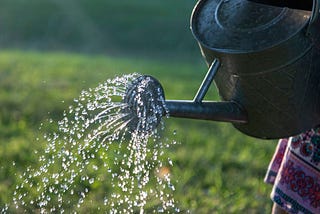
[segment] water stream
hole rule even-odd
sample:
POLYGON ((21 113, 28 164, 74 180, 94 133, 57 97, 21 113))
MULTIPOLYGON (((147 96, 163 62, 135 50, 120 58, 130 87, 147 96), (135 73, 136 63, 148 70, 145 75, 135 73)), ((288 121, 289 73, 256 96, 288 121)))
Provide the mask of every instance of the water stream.
POLYGON ((153 99, 142 99, 136 94, 138 115, 131 115, 127 105, 123 100, 131 82, 139 76, 138 74, 131 74, 108 80, 95 88, 91 88, 82 92, 80 96, 74 100, 74 105, 64 112, 63 119, 58 122, 49 121, 57 127, 55 132, 44 135, 47 145, 45 151, 38 151, 40 167, 36 168, 29 167, 19 176, 21 183, 17 184, 13 197, 12 207, 18 212, 63 213, 76 212, 86 212, 85 207, 89 212, 120 213, 143 213, 180 212, 173 197, 173 193, 175 189, 170 177, 170 172, 167 167, 172 165, 172 161, 164 156, 164 150, 176 142, 160 136, 164 129, 164 123, 161 119, 159 126, 155 127, 156 120, 165 108, 163 96, 161 101, 154 104, 153 99), (97 208, 95 204, 103 204, 97 208))

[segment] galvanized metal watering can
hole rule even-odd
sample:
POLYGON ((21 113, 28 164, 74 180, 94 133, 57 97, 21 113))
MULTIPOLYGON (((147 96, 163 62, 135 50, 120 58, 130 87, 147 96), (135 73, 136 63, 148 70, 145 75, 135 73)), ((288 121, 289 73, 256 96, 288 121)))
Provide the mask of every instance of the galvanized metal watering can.
MULTIPOLYGON (((196 4, 191 17, 191 30, 199 45, 202 53, 210 68, 194 99, 190 101, 165 101, 169 112, 170 116, 199 119, 232 122, 235 128, 248 135, 259 138, 270 139, 280 138, 294 135, 320 124, 320 25, 319 10, 320 0, 313 0, 312 8, 297 7, 293 4, 281 5, 287 7, 281 7, 258 3, 259 0, 201 0, 196 4), (202 101, 213 80, 218 88, 222 101, 218 102, 210 101, 202 101)), ((134 84, 139 85, 146 77, 154 87, 164 92, 159 82, 150 76, 146 76, 138 79, 134 84)), ((260 0, 264 4, 268 1, 260 0)))

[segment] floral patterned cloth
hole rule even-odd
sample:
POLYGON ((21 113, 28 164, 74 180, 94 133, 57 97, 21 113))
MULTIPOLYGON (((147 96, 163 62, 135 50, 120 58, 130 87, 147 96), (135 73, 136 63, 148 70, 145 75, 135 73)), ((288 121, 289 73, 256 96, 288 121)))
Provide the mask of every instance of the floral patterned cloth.
POLYGON ((271 195, 272 200, 289 213, 320 213, 320 127, 319 127, 296 136, 285 139, 281 139, 278 144, 276 151, 272 160, 265 178, 265 182, 268 183, 273 184, 273 189, 271 195))

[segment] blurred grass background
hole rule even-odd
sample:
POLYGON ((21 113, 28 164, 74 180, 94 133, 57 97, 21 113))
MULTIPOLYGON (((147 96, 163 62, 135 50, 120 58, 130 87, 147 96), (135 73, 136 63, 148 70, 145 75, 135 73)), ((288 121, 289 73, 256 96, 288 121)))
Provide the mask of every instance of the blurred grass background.
MULTIPOLYGON (((27 166, 37 166, 37 156, 33 151, 45 148, 45 142, 35 140, 45 132, 52 131, 49 127, 39 130, 40 125, 52 117, 56 121, 62 118, 63 113, 83 89, 96 86, 107 79, 120 75, 135 72, 153 75, 162 83, 168 99, 192 99, 207 69, 196 43, 189 29, 189 18, 196 1, 192 0, 143 0, 139 1, 129 0, 0 0, 0 159, 0 208, 9 203, 16 184, 20 179, 16 176, 24 171, 27 166)), ((264 141, 246 136, 234 129, 231 124, 170 118, 165 121, 168 132, 163 137, 171 137, 174 129, 178 133, 173 137, 180 143, 167 151, 167 155, 173 160, 175 166, 169 166, 173 181, 176 186, 175 197, 182 212, 199 213, 270 213, 271 205, 269 198, 271 187, 263 183, 264 175, 275 147, 275 141, 264 141)), ((208 99, 219 99, 216 90, 213 86, 208 95, 208 99)), ((90 212, 90 208, 100 206, 92 202, 84 205, 83 212, 90 212)), ((95 196, 96 188, 89 193, 95 196)), ((99 172, 104 173, 104 168, 99 172)))

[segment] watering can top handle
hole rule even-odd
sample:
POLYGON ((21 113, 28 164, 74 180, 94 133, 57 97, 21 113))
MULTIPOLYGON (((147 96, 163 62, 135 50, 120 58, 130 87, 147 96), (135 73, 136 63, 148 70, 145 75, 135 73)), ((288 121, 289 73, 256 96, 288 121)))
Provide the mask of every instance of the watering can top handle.
POLYGON ((319 15, 319 8, 320 0, 313 0, 313 3, 312 12, 310 16, 308 28, 307 32, 309 32, 309 29, 311 26, 315 21, 318 17, 319 15))

